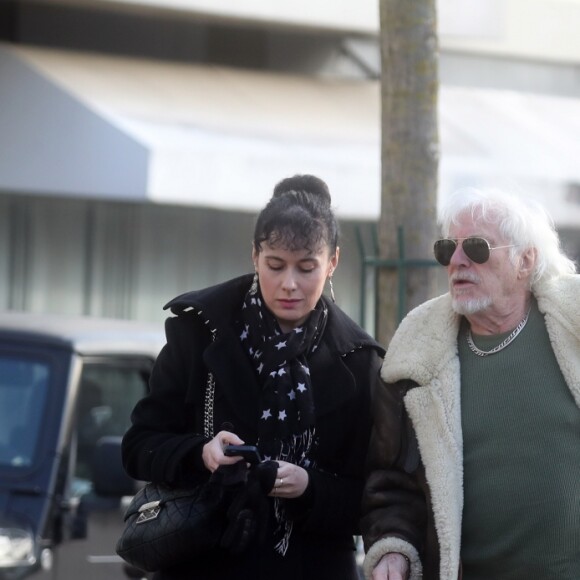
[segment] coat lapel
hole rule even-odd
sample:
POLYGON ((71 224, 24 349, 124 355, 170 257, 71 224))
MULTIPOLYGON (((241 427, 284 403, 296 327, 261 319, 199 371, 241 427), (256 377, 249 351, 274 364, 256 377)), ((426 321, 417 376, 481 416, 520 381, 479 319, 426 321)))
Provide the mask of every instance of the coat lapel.
POLYGON ((576 403, 580 408, 580 308, 578 308, 578 299, 580 295, 580 275, 563 277, 540 285, 534 290, 539 310, 544 314, 547 328, 555 355, 563 375, 572 393, 576 403))
MULTIPOLYGON (((448 393, 440 388, 442 382, 436 379, 432 384, 412 389, 406 395, 404 401, 406 409, 414 427, 427 481, 430 489, 435 524, 438 534, 441 559, 440 579, 457 579, 460 556, 460 537, 463 497, 463 485, 462 481, 463 465, 461 435, 456 432, 460 424, 460 419, 457 415, 458 405, 450 404, 448 393)), ((452 380, 455 390, 459 390, 459 382, 457 376, 452 380)))
POLYGON ((336 409, 355 396, 356 386, 354 378, 342 360, 336 361, 337 357, 333 355, 327 343, 322 340, 316 353, 311 357, 310 366, 312 381, 316 386, 313 392, 316 416, 320 417, 336 409))
POLYGON ((457 579, 460 556, 461 522, 463 503, 463 457, 460 404, 460 372, 457 351, 457 335, 459 328, 459 318, 452 313, 447 294, 422 305, 410 313, 400 326, 389 347, 382 373, 383 378, 390 383, 405 379, 413 380, 418 386, 409 390, 404 399, 405 406, 414 428, 431 495, 435 524, 439 538, 441 559, 440 579, 445 580, 457 579))

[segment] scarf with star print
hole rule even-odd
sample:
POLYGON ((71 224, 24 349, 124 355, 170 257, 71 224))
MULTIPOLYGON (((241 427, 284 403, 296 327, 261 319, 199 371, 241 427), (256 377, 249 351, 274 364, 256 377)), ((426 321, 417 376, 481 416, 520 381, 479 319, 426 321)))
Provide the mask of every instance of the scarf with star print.
MULTIPOLYGON (((315 440, 315 414, 308 358, 316 349, 325 328, 328 312, 323 302, 319 302, 303 325, 286 334, 282 332, 276 319, 265 306, 259 288, 252 287, 244 299, 240 322, 240 339, 249 355, 262 387, 261 392, 258 446, 264 459, 281 460, 296 464, 304 468, 313 467, 311 456, 315 440)), ((275 497, 274 510, 277 526, 274 534, 276 551, 284 556, 288 547, 293 523, 286 519, 282 502, 275 497)))

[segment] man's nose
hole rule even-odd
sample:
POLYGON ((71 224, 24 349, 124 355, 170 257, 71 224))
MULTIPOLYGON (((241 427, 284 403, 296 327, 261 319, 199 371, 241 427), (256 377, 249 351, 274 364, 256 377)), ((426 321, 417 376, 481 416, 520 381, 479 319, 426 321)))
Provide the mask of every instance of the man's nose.
POLYGON ((451 257, 449 265, 458 266, 462 265, 464 266, 470 264, 470 261, 463 249, 462 242, 458 242, 458 243, 451 257))

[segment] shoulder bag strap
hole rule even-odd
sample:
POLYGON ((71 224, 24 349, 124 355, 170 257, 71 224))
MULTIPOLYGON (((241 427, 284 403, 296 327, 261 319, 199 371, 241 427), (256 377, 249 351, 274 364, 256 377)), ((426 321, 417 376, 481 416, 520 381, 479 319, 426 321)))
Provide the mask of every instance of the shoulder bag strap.
POLYGON ((214 434, 213 422, 215 389, 215 379, 212 372, 208 372, 204 405, 204 435, 209 438, 212 438, 214 434))
MULTIPOLYGON (((204 403, 204 435, 209 438, 213 438, 214 434, 214 409, 215 387, 215 379, 212 372, 208 370, 207 380, 204 403)), ((212 331, 212 341, 215 341, 216 336, 214 331, 212 331)))

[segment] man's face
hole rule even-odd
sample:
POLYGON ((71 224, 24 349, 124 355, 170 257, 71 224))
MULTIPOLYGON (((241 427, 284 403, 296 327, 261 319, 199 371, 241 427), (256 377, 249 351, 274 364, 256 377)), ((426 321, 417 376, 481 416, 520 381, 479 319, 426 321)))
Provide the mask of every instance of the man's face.
MULTIPOLYGON (((526 290, 527 280, 519 276, 517 268, 510 259, 510 248, 498 248, 491 251, 489 260, 482 264, 478 264, 466 257, 460 240, 447 268, 448 277, 453 309, 460 314, 473 314, 486 311, 503 311, 516 301, 521 300, 522 293, 526 290)), ((464 213, 457 225, 452 225, 448 237, 461 239, 476 236, 486 239, 492 248, 509 245, 509 241, 505 240, 494 225, 474 222, 470 213, 464 213)))

